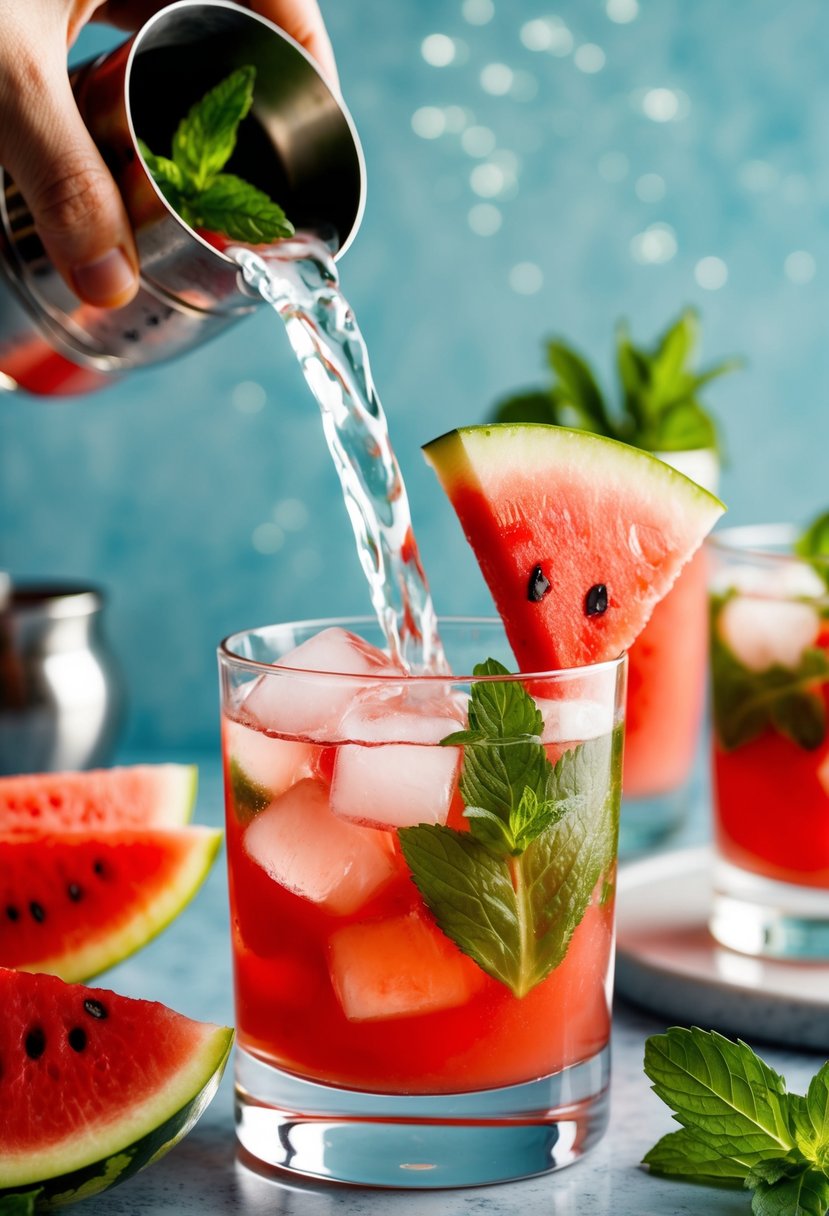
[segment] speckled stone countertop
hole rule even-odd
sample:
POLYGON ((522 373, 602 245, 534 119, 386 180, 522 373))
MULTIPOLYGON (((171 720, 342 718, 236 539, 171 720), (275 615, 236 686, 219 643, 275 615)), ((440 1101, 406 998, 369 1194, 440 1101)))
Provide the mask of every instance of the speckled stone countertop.
MULTIPOLYGON (((189 1135, 162 1160, 114 1190, 82 1204, 83 1216, 221 1216, 225 1213, 277 1216, 473 1216, 576 1216, 680 1216, 705 1210, 708 1216, 750 1216, 748 1193, 716 1190, 651 1178, 637 1163, 658 1137, 675 1127, 665 1106, 653 1095, 641 1067, 646 1035, 663 1030, 667 1024, 618 1001, 614 1013, 611 1117, 609 1131, 593 1152, 576 1164, 556 1173, 522 1182, 476 1189, 428 1192, 375 1191, 264 1177, 237 1162, 232 1113, 232 1065, 207 1112, 189 1135)), ((97 982, 128 995, 160 1000, 194 1018, 232 1025, 233 1016, 225 874, 221 857, 196 900, 161 937, 97 982)), ((794 1088, 802 1091, 822 1060, 817 1055, 779 1050, 762 1044, 760 1027, 745 1026, 743 1035, 794 1088)), ((200 787, 195 820, 211 824, 222 823, 222 801, 218 762, 200 757, 200 787)), ((697 840, 702 830, 699 821, 690 831, 697 840)), ((190 757, 141 757, 145 759, 194 759, 190 757)))

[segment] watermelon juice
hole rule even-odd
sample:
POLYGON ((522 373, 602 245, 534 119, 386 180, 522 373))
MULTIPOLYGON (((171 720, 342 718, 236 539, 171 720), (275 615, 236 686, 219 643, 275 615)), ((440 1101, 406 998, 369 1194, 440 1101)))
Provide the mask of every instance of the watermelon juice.
MULTIPOLYGON (((573 1129, 569 1148, 559 1147, 555 1165, 579 1155, 601 1132, 607 1075, 624 660, 536 678, 406 676, 385 652, 341 627, 267 629, 229 639, 221 653, 228 856, 237 1017, 240 1139, 259 1158, 287 1164, 258 1139, 249 1100, 295 1111, 297 1085, 328 1113, 339 1112, 344 1126, 365 1112, 352 1095, 371 1095, 370 1125, 403 1127, 409 1114, 441 1127, 436 1176, 415 1180, 396 1174, 365 1179, 402 1185, 451 1185, 458 1181, 455 1147, 444 1125, 466 1111, 461 1126, 503 1127, 515 1121, 573 1129), (510 847, 489 843, 467 812, 476 780, 487 774, 494 753, 549 793, 549 807, 510 847), (494 685, 526 713, 539 715, 532 738, 462 741, 442 747, 441 740, 481 723, 494 685), (476 1108, 481 1092, 493 1095, 476 1108)), ((497 625, 478 622, 470 632, 479 659, 505 647, 497 625)), ((527 1168, 477 1159, 468 1181, 513 1176, 527 1168)), ((449 622, 441 630, 450 658, 457 658, 461 627, 449 622)), ((409 1159, 416 1150, 412 1141, 388 1150, 409 1159)), ((305 1163, 303 1172, 326 1173, 320 1163, 305 1163)))
POLYGON ((825 957, 829 951, 829 633, 829 597, 820 559, 809 564, 792 553, 793 531, 784 526, 728 529, 712 539, 711 656, 714 721, 713 744, 714 830, 718 861, 711 929, 721 942, 752 953, 825 957))

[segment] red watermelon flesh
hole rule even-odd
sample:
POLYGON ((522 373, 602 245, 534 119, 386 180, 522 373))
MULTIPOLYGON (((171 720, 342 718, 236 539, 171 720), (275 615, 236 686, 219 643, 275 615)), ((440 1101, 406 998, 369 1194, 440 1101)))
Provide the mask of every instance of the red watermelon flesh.
POLYGON ((423 449, 457 514, 491 592, 519 666, 524 671, 566 668, 611 659, 628 649, 724 509, 719 500, 664 463, 642 451, 596 435, 554 426, 506 424, 459 429, 441 437, 423 449))
POLYGON ((46 1183, 49 1198, 68 1200, 105 1189, 158 1156, 186 1132, 213 1096, 231 1045, 231 1030, 191 1020, 155 1002, 127 998, 106 990, 65 984, 55 977, 0 969, 0 1061, 0 1109, 0 1205, 3 1191, 46 1183))
POLYGON ((34 829, 45 832, 78 828, 82 829, 126 827, 180 827, 189 820, 196 791, 196 768, 188 765, 165 764, 133 766, 83 772, 44 773, 0 778, 0 833, 28 832, 34 829))
POLYGON ((221 833, 201 826, 178 829, 126 830, 98 834, 75 832, 0 837, 0 966, 49 972, 71 981, 89 978, 134 952, 168 924, 197 891, 210 867, 220 844, 221 833))

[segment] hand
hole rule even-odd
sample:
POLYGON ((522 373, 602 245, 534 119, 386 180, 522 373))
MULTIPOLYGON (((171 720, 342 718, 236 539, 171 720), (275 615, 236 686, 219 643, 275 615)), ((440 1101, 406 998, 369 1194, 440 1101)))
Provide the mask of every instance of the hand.
MULTIPOLYGON (((32 213, 39 234, 53 263, 74 292, 91 305, 117 308, 130 301, 138 289, 138 254, 122 198, 76 108, 68 79, 66 51, 88 20, 104 21, 129 31, 138 28, 168 0, 0 0, 0 162, 15 180, 32 213)), ((336 87, 337 79, 333 54, 316 0, 250 0, 248 7, 279 25, 305 47, 336 87)))

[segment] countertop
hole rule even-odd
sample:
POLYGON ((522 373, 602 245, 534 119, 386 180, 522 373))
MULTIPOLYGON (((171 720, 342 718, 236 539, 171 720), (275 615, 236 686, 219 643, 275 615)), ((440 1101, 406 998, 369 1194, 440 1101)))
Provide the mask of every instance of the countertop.
MULTIPOLYGON (((614 1013, 610 1128, 601 1143, 581 1161, 561 1171, 527 1181, 467 1190, 426 1192, 377 1191, 262 1177, 237 1161, 232 1112, 232 1062, 211 1105, 191 1133, 162 1160, 119 1187, 82 1205, 83 1216, 200 1216, 242 1212, 257 1216, 395 1216, 504 1216, 520 1212, 524 1216, 605 1216, 680 1216, 705 1210, 708 1216, 750 1216, 749 1193, 712 1189, 652 1178, 637 1163, 661 1135, 676 1128, 666 1107, 655 1097, 642 1070, 644 1039, 668 1024, 617 1000, 614 1013)), ((194 1018, 233 1025, 231 972, 224 860, 221 856, 197 898, 157 940, 95 982, 128 995, 159 1000, 194 1018)), ((213 756, 126 756, 122 761, 173 759, 199 763, 200 783, 194 821, 218 825, 222 823, 222 795, 218 759, 213 756)), ((790 1088, 802 1091, 823 1059, 814 1054, 785 1051, 765 1045, 748 1025, 742 1035, 788 1081, 790 1088)), ((698 805, 677 844, 704 839, 705 818, 698 805)))

